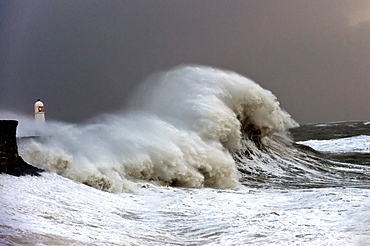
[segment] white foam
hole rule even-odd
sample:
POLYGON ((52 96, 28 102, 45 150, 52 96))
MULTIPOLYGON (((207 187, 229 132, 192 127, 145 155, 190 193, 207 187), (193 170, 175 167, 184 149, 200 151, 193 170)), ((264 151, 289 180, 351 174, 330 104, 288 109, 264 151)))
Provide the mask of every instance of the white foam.
POLYGON ((361 135, 359 136, 338 139, 324 140, 312 140, 297 142, 297 143, 309 146, 316 150, 323 152, 341 153, 346 152, 353 152, 370 153, 370 136, 366 135, 361 135))
POLYGON ((238 186, 239 174, 229 150, 238 150, 240 146, 242 123, 245 127, 251 125, 263 135, 270 135, 276 132, 280 132, 297 125, 285 111, 281 109, 275 96, 269 91, 262 88, 254 82, 236 73, 207 67, 193 66, 181 66, 166 72, 150 77, 133 100, 133 106, 129 112, 99 116, 89 124, 77 126, 73 125, 48 123, 44 134, 50 137, 41 142, 32 141, 20 146, 20 153, 26 161, 48 171, 56 172, 64 176, 110 192, 120 192, 133 189, 137 180, 153 181, 165 185, 173 185, 188 187, 234 188, 238 186))
POLYGON ((160 188, 152 187, 137 190, 134 194, 130 193, 114 194, 103 192, 50 173, 45 173, 40 177, 15 177, 8 175, 0 175, 1 198, 0 203, 0 245, 242 245, 246 242, 257 245, 360 245, 370 239, 369 201, 370 189, 333 188, 280 190, 272 189, 247 189, 231 190, 160 188))

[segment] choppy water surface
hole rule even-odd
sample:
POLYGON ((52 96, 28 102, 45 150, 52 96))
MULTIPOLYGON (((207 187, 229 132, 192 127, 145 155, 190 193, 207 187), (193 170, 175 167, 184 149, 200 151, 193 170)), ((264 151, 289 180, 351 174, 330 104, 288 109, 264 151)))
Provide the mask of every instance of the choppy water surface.
MULTIPOLYGON (((135 192, 116 194, 109 193, 75 182, 52 173, 45 173, 40 177, 14 177, 0 174, 1 208, 0 243, 6 245, 164 245, 310 245, 366 245, 370 240, 370 192, 368 180, 364 180, 359 188, 353 187, 347 178, 340 185, 340 178, 334 179, 332 185, 328 184, 331 179, 325 180, 324 186, 314 180, 317 187, 312 187, 312 182, 297 184, 301 178, 293 179, 287 174, 288 181, 282 176, 280 186, 276 177, 267 175, 264 180, 260 180, 258 187, 249 186, 250 180, 245 180, 243 185, 238 188, 225 190, 202 188, 198 189, 163 187, 159 187, 143 182, 135 192)), ((332 140, 337 143, 343 140, 340 151, 343 155, 343 144, 352 143, 348 138, 332 140)), ((357 144, 358 152, 366 152, 367 141, 362 141, 364 145, 357 144)), ((318 151, 320 140, 311 140, 306 144, 315 143, 318 151)), ((347 166, 350 171, 357 170, 361 164, 355 167, 347 166)), ((353 144, 348 144, 348 150, 352 150, 353 144)), ((336 150, 337 144, 333 144, 332 151, 336 150)), ((357 136, 351 140, 365 139, 357 136)), ((320 170, 320 176, 325 175, 324 171, 320 170)))
POLYGON ((45 174, 41 177, 26 177, 18 178, 2 175, 0 180, 2 201, 1 243, 5 245, 54 245, 58 244, 91 245, 245 245, 249 244, 262 245, 301 245, 307 243, 307 245, 365 245, 370 239, 369 189, 328 188, 314 189, 254 189, 243 187, 236 190, 192 189, 166 188, 152 187, 139 189, 136 193, 112 194, 100 191, 53 174, 45 174))
MULTIPOLYGON (((8 245, 258 245, 366 245, 370 240, 370 182, 369 149, 370 123, 365 121, 305 125, 300 127, 280 106, 275 96, 252 81, 233 72, 198 66, 183 66, 150 78, 135 98, 134 108, 128 112, 101 116, 84 125, 50 122, 42 129, 38 129, 39 137, 24 138, 35 133, 33 120, 14 114, 19 120, 19 151, 24 160, 47 171, 39 177, 16 177, 0 174, 0 244, 8 245)), ((11 115, 0 111, 1 115, 11 115)))

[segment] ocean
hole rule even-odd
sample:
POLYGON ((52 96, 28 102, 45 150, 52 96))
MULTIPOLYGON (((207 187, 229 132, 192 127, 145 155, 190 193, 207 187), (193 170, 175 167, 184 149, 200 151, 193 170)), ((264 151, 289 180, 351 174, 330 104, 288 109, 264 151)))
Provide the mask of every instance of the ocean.
POLYGON ((236 73, 208 67, 190 65, 182 66, 149 77, 133 97, 129 109, 98 116, 82 124, 75 124, 47 121, 45 126, 36 125, 32 118, 17 113, 0 112, 1 118, 19 120, 18 141, 19 153, 25 161, 47 171, 38 176, 16 177, 0 173, 0 245, 368 245, 370 241, 370 121, 356 121, 298 125, 287 112, 282 109, 273 93, 264 89, 254 82, 236 73))

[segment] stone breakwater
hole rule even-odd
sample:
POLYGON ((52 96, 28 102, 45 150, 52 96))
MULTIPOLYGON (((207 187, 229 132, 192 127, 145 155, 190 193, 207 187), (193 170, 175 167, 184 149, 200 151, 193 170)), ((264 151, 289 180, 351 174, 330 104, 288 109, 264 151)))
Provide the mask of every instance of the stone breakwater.
POLYGON ((19 156, 17 143, 16 136, 16 130, 18 125, 18 121, 14 120, 0 120, 0 173, 4 173, 16 176, 29 175, 39 175, 43 170, 28 164, 23 160, 21 156, 19 156))

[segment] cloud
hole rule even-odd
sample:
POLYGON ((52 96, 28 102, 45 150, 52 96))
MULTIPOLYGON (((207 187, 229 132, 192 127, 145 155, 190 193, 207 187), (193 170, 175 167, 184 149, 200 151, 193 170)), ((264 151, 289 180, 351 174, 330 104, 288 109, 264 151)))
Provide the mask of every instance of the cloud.
POLYGON ((54 2, 39 0, 30 2, 9 2, 0 7, 4 17, 0 29, 0 51, 5 55, 1 58, 0 79, 2 85, 0 105, 24 112, 31 110, 35 99, 40 97, 44 100, 49 117, 62 120, 75 122, 83 120, 102 112, 118 110, 127 104, 127 99, 150 73, 183 63, 196 63, 234 70, 254 80, 277 95, 284 108, 301 123, 310 122, 361 119, 366 119, 370 110, 368 95, 370 74, 370 54, 369 47, 370 27, 365 17, 370 5, 368 1, 157 1, 68 1, 54 2), (358 23, 353 26, 354 18, 358 23))

